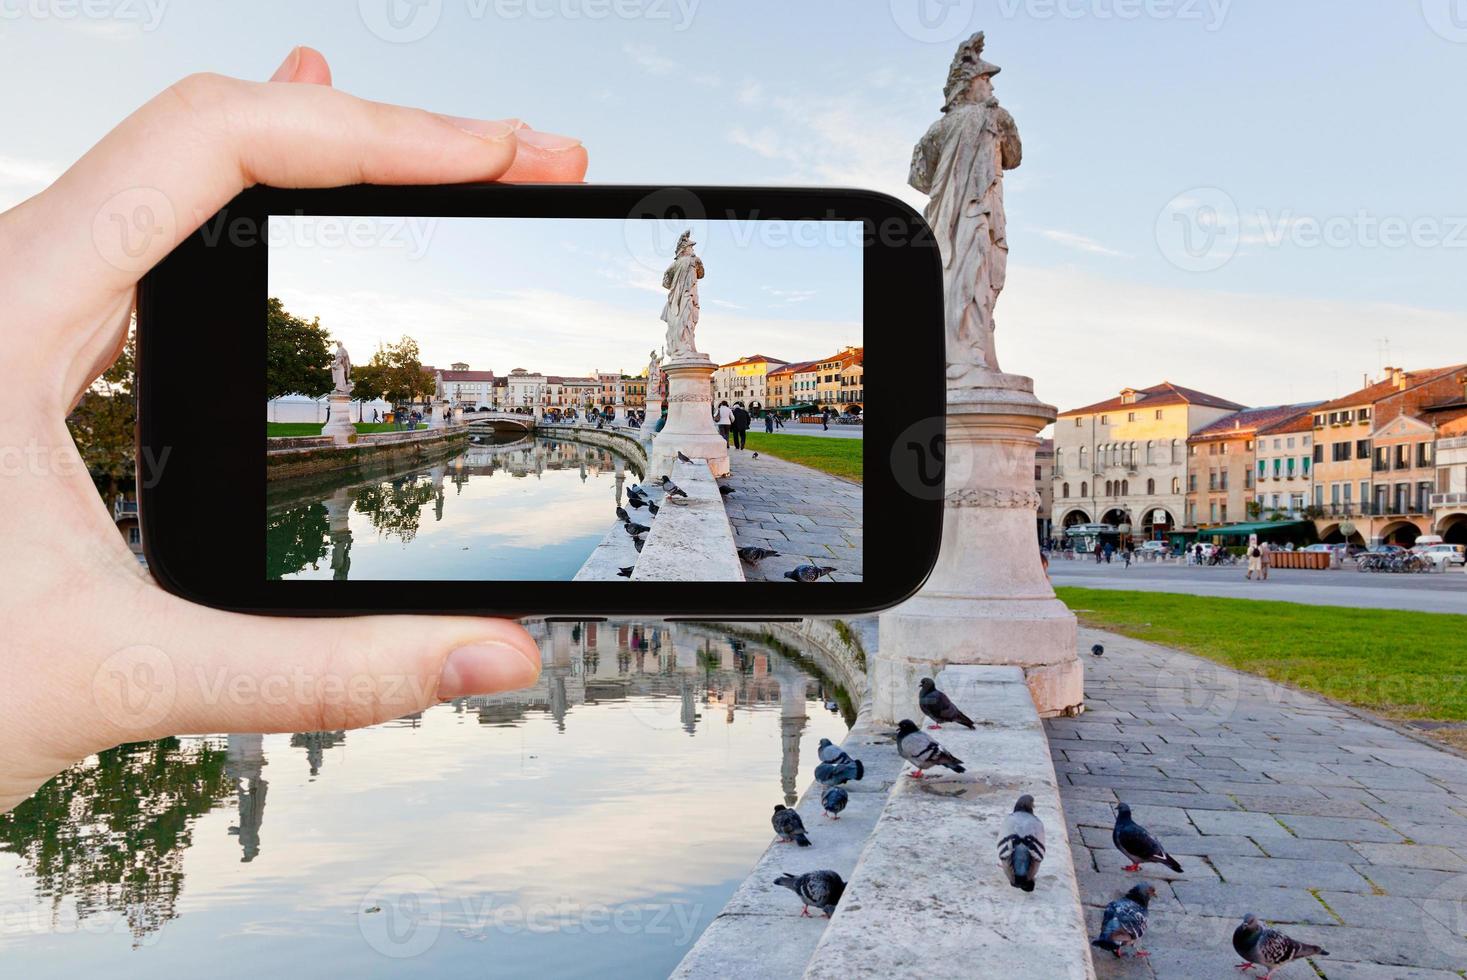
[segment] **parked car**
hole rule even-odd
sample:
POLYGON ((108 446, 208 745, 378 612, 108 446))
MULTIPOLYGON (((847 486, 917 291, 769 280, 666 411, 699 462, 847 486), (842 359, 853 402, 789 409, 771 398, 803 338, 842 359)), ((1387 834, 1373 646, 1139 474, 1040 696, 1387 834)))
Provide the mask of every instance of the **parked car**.
POLYGON ((1139 554, 1149 557, 1154 556, 1162 556, 1168 554, 1170 549, 1166 542, 1154 540, 1149 540, 1144 542, 1136 549, 1139 554))
POLYGON ((1425 546, 1424 548, 1412 548, 1413 552, 1420 554, 1431 560, 1440 569, 1457 566, 1467 566, 1467 545, 1459 545, 1443 543, 1425 546))

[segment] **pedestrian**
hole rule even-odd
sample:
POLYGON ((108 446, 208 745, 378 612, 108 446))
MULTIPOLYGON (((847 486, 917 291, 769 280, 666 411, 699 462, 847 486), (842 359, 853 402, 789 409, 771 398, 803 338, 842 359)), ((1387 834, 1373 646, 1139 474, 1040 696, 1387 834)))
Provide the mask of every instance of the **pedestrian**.
POLYGON ((765 410, 763 418, 764 417, 765 430, 768 435, 774 433, 775 417, 773 413, 765 410))
POLYGON ((1123 556, 1124 568, 1130 569, 1133 558, 1133 546, 1129 544, 1123 545, 1123 556))
POLYGON ((1261 574, 1264 581, 1268 580, 1271 565, 1272 545, 1267 542, 1263 542, 1260 546, 1261 574))
POLYGON ((824 432, 829 430, 829 419, 830 413, 828 407, 821 410, 821 420, 824 432))
POLYGON ((1201 566, 1203 562, 1203 546, 1201 542, 1195 544, 1194 555, 1194 563, 1199 566, 1201 566))
POLYGON ((732 413, 732 431, 734 448, 743 451, 746 447, 746 435, 751 423, 751 416, 741 403, 735 403, 732 413))
POLYGON ((659 418, 654 425, 654 432, 661 432, 666 424, 668 419, 668 410, 666 406, 664 406, 661 411, 659 418))
POLYGON ((1245 575, 1245 580, 1252 580, 1256 572, 1259 576, 1261 581, 1263 577, 1262 552, 1257 535, 1253 534, 1249 538, 1247 549, 1247 571, 1245 575))
POLYGON ((724 439, 726 447, 728 446, 733 422, 733 413, 726 401, 721 401, 716 412, 715 419, 720 436, 724 439))

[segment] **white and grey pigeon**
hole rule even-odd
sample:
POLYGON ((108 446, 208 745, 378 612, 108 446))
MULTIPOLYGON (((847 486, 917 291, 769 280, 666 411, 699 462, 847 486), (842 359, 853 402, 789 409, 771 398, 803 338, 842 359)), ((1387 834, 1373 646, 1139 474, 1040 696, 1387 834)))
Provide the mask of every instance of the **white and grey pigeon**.
POLYGON ((799 897, 804 905, 801 916, 809 916, 809 907, 813 906, 821 909, 827 918, 831 916, 844 891, 846 884, 837 872, 830 870, 818 870, 796 876, 786 873, 782 874, 774 880, 774 884, 789 888, 799 897))
POLYGON ((1006 818, 1002 826, 998 843, 998 856, 1009 883, 1014 887, 1030 893, 1034 890, 1039 867, 1045 856, 1045 829, 1043 823, 1034 813, 1034 798, 1026 793, 1018 799, 1011 814, 1006 818))
POLYGON ((904 719, 899 724, 895 742, 901 757, 918 768, 908 775, 920 779, 926 770, 940 765, 957 773, 966 772, 962 761, 921 730, 909 719, 904 719))
POLYGON ((687 493, 680 488, 666 476, 660 478, 659 482, 665 493, 666 497, 670 500, 687 497, 687 493))
POLYGON ((838 764, 851 761, 851 757, 841 747, 836 745, 828 738, 823 738, 819 740, 818 753, 821 762, 838 764))
POLYGON ((848 758, 845 762, 835 763, 822 763, 816 767, 814 775, 817 781, 826 786, 837 786, 852 780, 859 781, 864 778, 864 765, 860 760, 848 758))
POLYGON ((833 786, 825 790, 822 796, 822 804, 825 815, 831 819, 839 819, 839 815, 847 805, 850 797, 846 790, 838 786, 833 786))
POLYGON ((1133 863, 1122 870, 1129 872, 1138 872, 1142 863, 1159 863, 1178 873, 1183 873, 1183 867, 1168 854, 1162 844, 1152 833, 1132 819, 1131 810, 1128 804, 1120 803, 1117 808, 1117 816, 1113 831, 1113 844, 1133 863))
POLYGON ((1302 943, 1276 930, 1267 927, 1252 913, 1247 913, 1234 933, 1232 942, 1235 950, 1245 961, 1236 968, 1241 971, 1251 971, 1255 965, 1267 967, 1268 971, 1260 980, 1269 980, 1280 966, 1304 958, 1329 955, 1327 951, 1316 945, 1302 943))
POLYGON ((771 823, 781 843, 795 842, 799 847, 811 847, 811 842, 807 836, 802 820, 797 812, 779 803, 774 808, 771 823))
MULTIPOLYGON (((1157 893, 1152 885, 1143 883, 1135 886, 1123 897, 1108 904, 1103 915, 1100 935, 1091 942, 1091 946, 1111 952, 1119 959, 1127 946, 1135 947, 1147 930, 1149 919, 1149 901, 1157 893)), ((1148 957, 1147 952, 1134 947, 1133 956, 1148 957)))

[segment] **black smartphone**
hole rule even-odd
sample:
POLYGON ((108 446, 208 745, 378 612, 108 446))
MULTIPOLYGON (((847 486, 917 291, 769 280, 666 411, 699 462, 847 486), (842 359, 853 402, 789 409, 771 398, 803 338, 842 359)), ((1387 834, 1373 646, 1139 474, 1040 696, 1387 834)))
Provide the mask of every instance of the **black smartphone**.
POLYGON ((942 515, 944 376, 942 271, 935 239, 919 215, 899 200, 866 191, 714 187, 467 185, 247 190, 205 223, 141 281, 138 300, 140 514, 148 565, 162 586, 195 602, 242 611, 313 616, 397 611, 581 617, 611 615, 772 619, 868 612, 896 604, 922 585, 938 554, 942 515))

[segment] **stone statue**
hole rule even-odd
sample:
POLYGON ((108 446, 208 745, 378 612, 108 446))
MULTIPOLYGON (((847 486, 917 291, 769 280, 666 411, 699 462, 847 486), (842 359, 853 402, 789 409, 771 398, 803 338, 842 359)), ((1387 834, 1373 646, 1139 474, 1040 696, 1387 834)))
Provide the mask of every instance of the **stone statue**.
POLYGON ((933 124, 914 149, 908 183, 931 198, 924 213, 937 238, 944 267, 948 376, 949 388, 978 385, 984 372, 999 372, 994 345, 994 308, 1005 283, 1008 248, 1003 190, 1003 172, 1019 167, 1023 153, 1015 121, 993 95, 992 79, 1001 69, 983 60, 984 34, 979 31, 959 47, 948 74, 942 118, 933 124))
POLYGON ((434 401, 437 403, 446 401, 446 393, 443 379, 443 375, 441 371, 435 371, 435 384, 434 401))
POLYGON ((674 260, 664 274, 662 286, 670 291, 661 317, 667 324, 665 351, 669 359, 698 354, 695 344, 695 332, 699 317, 697 282, 705 273, 702 261, 693 251, 695 245, 690 230, 683 233, 677 244, 674 260))
POLYGON ((332 359, 331 370, 335 394, 350 394, 350 378, 351 364, 348 352, 339 340, 336 343, 336 350, 332 359))

